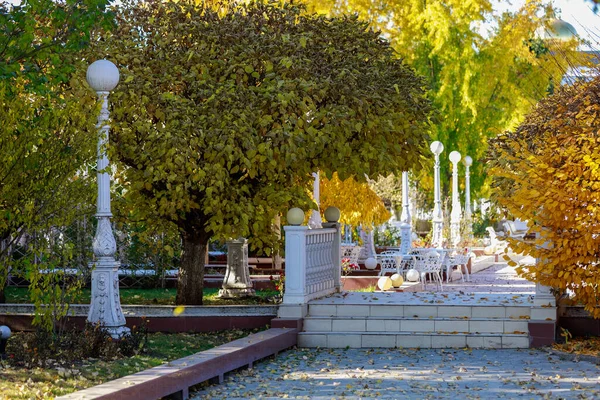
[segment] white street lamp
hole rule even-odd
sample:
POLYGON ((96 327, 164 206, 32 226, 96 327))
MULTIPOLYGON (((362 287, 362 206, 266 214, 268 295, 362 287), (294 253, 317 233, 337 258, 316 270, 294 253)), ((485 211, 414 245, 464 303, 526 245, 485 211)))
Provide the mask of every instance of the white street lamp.
POLYGON ((461 158, 459 151, 452 151, 449 156, 449 158, 453 165, 452 182, 452 199, 451 222, 451 243, 455 248, 461 240, 460 233, 461 207, 459 199, 458 186, 458 171, 457 164, 461 158))
POLYGON ((320 211, 320 189, 319 184, 320 186, 320 181, 319 172, 317 172, 312 174, 314 178, 313 195, 314 200, 317 205, 317 210, 312 210, 311 215, 309 218, 308 225, 311 229, 318 229, 322 228, 322 221, 320 211))
POLYGON ((440 195, 440 171, 439 156, 444 149, 443 143, 435 141, 430 145, 430 149, 435 156, 434 171, 434 206, 432 222, 433 228, 433 232, 432 243, 434 247, 440 248, 443 244, 443 216, 440 195))
POLYGON ((472 165, 473 161, 470 156, 466 156, 463 160, 466 168, 465 179, 465 234, 468 239, 472 238, 472 213, 471 209, 470 188, 470 166, 472 165))
POLYGON ((97 173, 98 187, 97 210, 96 216, 98 224, 93 242, 93 250, 96 260, 93 266, 92 275, 92 294, 88 320, 92 323, 100 323, 110 334, 114 338, 119 338, 128 333, 130 329, 125 326, 125 319, 123 315, 120 302, 118 269, 120 264, 114 257, 116 250, 116 242, 113 234, 110 220, 112 216, 110 204, 110 177, 108 167, 109 163, 105 147, 108 142, 109 128, 107 121, 109 117, 108 104, 108 95, 117 85, 119 81, 119 71, 113 63, 107 60, 97 60, 89 66, 87 72, 87 81, 90 86, 97 94, 102 106, 96 127, 99 133, 98 144, 97 173))
POLYGON ((408 172, 404 171, 402 174, 402 202, 401 225, 401 248, 400 250, 402 254, 409 254, 412 246, 411 217, 409 203, 409 198, 408 194, 409 188, 409 183, 408 172))

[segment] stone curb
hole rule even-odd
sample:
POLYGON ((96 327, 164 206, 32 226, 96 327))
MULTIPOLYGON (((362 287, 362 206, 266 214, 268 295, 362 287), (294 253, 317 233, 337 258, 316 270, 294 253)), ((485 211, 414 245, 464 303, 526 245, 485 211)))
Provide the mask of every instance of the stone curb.
POLYGON ((296 345, 298 329, 274 328, 245 337, 217 347, 146 370, 67 395, 55 398, 64 400, 83 399, 124 400, 137 400, 158 399, 168 396, 172 398, 185 399, 189 398, 189 388, 205 381, 214 379, 221 383, 226 373, 244 366, 252 367, 254 362, 296 345))

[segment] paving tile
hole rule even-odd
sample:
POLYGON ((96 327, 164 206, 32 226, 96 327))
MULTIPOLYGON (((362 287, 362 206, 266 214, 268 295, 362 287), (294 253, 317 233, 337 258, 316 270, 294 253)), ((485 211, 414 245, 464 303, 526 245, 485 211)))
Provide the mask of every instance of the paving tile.
POLYGON ((431 348, 464 348, 466 345, 466 336, 461 334, 457 335, 431 335, 431 348))
POLYGON ((370 316, 375 317, 381 316, 388 317, 392 316, 395 317, 400 317, 404 316, 404 306, 400 305, 392 305, 381 304, 377 305, 372 305, 370 311, 370 316))
POLYGON ((437 306, 422 306, 408 305, 404 307, 404 313, 405 317, 437 317, 438 315, 437 310, 437 306))
POLYGON ((504 327, 503 321, 483 320, 470 320, 469 323, 469 332, 474 333, 503 333, 504 327))
POLYGON ((530 343, 529 337, 525 336, 502 336, 502 349, 521 348, 528 348, 530 343))
POLYGON ((473 306, 472 309, 472 315, 471 313, 472 318, 505 318, 505 307, 496 307, 492 306, 486 307, 473 306))
POLYGON ((335 316, 337 312, 337 306, 333 305, 311 304, 309 306, 309 315, 314 316, 335 316))
POLYGON ((396 335, 396 347, 409 348, 431 348, 431 335, 396 335))
POLYGON ((400 323, 400 328, 402 332, 433 332, 435 329, 435 322, 432 320, 423 320, 416 319, 412 320, 402 320, 400 323))
POLYGON ((366 320, 362 318, 360 319, 336 319, 332 320, 332 332, 366 332, 366 320))
POLYGON ((358 334, 350 334, 342 335, 331 334, 327 336, 327 347, 330 348, 347 348, 345 347, 354 348, 360 348, 362 344, 361 334, 357 333, 358 334))
POLYGON ((438 317, 471 317, 471 307, 463 306, 438 306, 438 317))
POLYGON ((369 316, 370 310, 370 305, 337 305, 337 317, 348 316, 369 316))
POLYGON ((319 318, 306 318, 303 322, 303 327, 304 331, 310 331, 323 332, 332 330, 332 320, 328 318, 321 319, 319 318))
POLYGON ((466 339, 466 345, 470 348, 483 348, 484 346, 484 341, 482 336, 467 336, 466 339))
POLYGON ((506 333, 523 332, 527 333, 528 331, 528 320, 520 320, 516 321, 504 321, 504 332, 506 333))
POLYGON ((469 332, 469 321, 463 320, 465 321, 459 320, 436 320, 434 328, 435 332, 469 332))
POLYGON ((323 348, 327 347, 327 335, 315 334, 298 334, 298 346, 301 347, 315 348, 316 347, 323 347, 323 348))
POLYGON ((484 336, 483 339, 483 347, 486 348, 494 349, 498 349, 502 348, 502 340, 501 336, 484 336))
POLYGON ((362 337, 362 348, 394 348, 396 345, 396 335, 367 334, 363 334, 362 337))

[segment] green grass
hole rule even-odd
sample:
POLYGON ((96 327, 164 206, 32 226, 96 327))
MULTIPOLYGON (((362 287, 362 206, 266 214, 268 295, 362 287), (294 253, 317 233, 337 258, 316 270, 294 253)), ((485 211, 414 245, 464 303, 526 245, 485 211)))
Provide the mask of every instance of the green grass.
MULTIPOLYGON (((148 289, 120 288, 121 305, 175 305, 176 289, 172 288, 162 289, 148 289)), ((221 299, 217 297, 219 289, 213 288, 204 288, 203 305, 237 305, 272 304, 271 298, 278 293, 272 290, 256 290, 256 297, 233 299, 221 299)), ((27 288, 8 287, 5 289, 6 303, 31 303, 27 288)), ((81 293, 73 303, 78 304, 90 304, 91 289, 83 289, 81 293)))
MULTIPOLYGON (((29 369, 12 367, 6 362, 0 363, 0 399, 47 399, 63 395, 99 384, 146 369, 217 346, 248 335, 257 330, 234 330, 223 332, 167 334, 158 333, 150 334, 148 343, 144 353, 132 357, 108 361, 93 359, 84 360, 80 363, 69 368, 56 369, 52 368, 37 368, 29 369)), ((10 356, 11 346, 22 346, 19 339, 24 333, 15 333, 9 341, 7 352, 10 356)))

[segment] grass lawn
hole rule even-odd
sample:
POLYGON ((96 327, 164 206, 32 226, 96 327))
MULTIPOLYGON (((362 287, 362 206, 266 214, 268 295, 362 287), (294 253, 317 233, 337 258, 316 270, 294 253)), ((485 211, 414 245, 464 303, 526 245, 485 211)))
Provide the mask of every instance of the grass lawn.
MULTIPOLYGON (((121 305, 175 305, 176 288, 158 289, 120 288, 121 305)), ((219 289, 215 288, 204 288, 203 305, 243 305, 266 304, 273 304, 272 298, 278 293, 272 290, 256 290, 257 297, 236 299, 221 299, 217 297, 219 289)), ((27 288, 9 287, 5 288, 6 303, 30 303, 30 301, 27 288)), ((74 302, 76 304, 90 304, 91 289, 83 289, 80 295, 74 302)))
MULTIPOLYGON (((162 364, 166 362, 217 346, 245 336, 258 330, 235 330, 224 332, 165 334, 160 333, 150 334, 147 346, 143 353, 132 357, 108 361, 93 359, 84 360, 67 368, 36 368, 30 369, 11 367, 7 361, 0 362, 0 399, 48 399, 76 391, 162 364)), ((8 342, 7 353, 10 357, 12 346, 22 346, 19 339, 24 333, 15 333, 8 342)))

